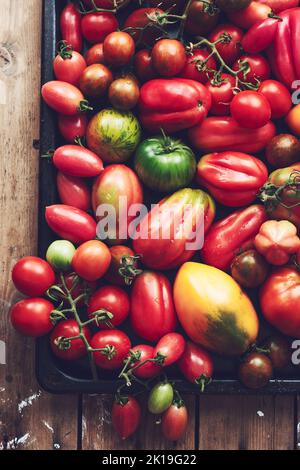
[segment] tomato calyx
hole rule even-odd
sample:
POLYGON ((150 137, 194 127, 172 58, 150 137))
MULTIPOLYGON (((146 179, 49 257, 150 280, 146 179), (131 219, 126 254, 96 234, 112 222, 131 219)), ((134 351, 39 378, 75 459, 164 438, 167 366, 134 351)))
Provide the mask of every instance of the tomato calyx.
POLYGON ((90 105, 88 100, 82 100, 79 105, 77 109, 78 109, 78 112, 82 112, 93 111, 93 107, 91 106, 90 105))
POLYGON ((203 393, 208 385, 212 382, 212 378, 207 376, 206 374, 202 374, 199 378, 195 379, 195 382, 200 388, 201 393, 203 393))
POLYGON ((276 19, 280 21, 283 21, 283 18, 278 15, 275 15, 277 14, 273 11, 270 11, 272 12, 268 14, 268 17, 272 19, 276 19))
POLYGON ((119 273, 124 279, 125 283, 127 286, 131 286, 135 278, 144 272, 140 269, 136 268, 136 264, 138 260, 142 257, 140 255, 136 255, 134 256, 123 256, 120 263, 122 265, 119 269, 119 273))
POLYGON ((300 205, 300 170, 296 170, 291 173, 287 182, 281 186, 277 186, 272 183, 267 183, 263 186, 258 194, 258 198, 263 202, 268 212, 273 210, 279 205, 280 205, 287 209, 292 209, 300 205), (289 194, 293 194, 293 198, 299 199, 299 202, 292 204, 286 204, 283 200, 283 194, 285 191, 289 191, 289 194))
POLYGON ((95 4, 95 0, 90 0, 92 5, 92 8, 88 10, 89 9, 86 9, 82 2, 83 1, 77 1, 77 11, 82 15, 87 15, 91 13, 108 12, 115 14, 116 14, 123 4, 122 0, 113 0, 113 8, 110 9, 100 8, 95 4))
POLYGON ((85 322, 85 326, 86 326, 91 323, 95 323, 99 327, 103 323, 110 328, 114 328, 110 320, 111 320, 115 317, 112 313, 105 309, 101 309, 92 313, 90 316, 92 317, 89 321, 85 322))
POLYGON ((71 45, 67 44, 67 42, 65 41, 60 41, 58 44, 58 50, 57 55, 58 55, 63 59, 65 60, 70 59, 73 57, 73 49, 71 45))

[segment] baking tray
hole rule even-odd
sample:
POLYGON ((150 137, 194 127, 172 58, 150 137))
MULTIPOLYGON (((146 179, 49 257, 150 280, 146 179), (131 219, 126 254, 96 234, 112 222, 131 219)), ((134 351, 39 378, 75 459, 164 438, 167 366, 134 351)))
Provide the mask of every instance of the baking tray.
MULTIPOLYGON (((99 381, 92 381, 88 360, 83 360, 70 364, 56 359, 51 353, 48 337, 37 340, 36 349, 36 368, 37 378, 42 388, 51 393, 59 394, 64 393, 114 393, 120 384, 112 373, 99 370, 99 381)), ((231 360, 215 357, 215 370, 214 379, 204 393, 209 394, 255 394, 259 393, 270 394, 278 393, 283 394, 300 392, 300 366, 291 366, 282 374, 271 380, 268 386, 258 392, 250 391, 241 385, 237 378, 238 361, 231 360)), ((58 202, 58 197, 56 189, 56 172, 52 164, 45 159, 40 159, 39 198, 39 256, 44 257, 49 245, 56 237, 49 228, 45 220, 45 207, 58 202)), ((52 61, 55 56, 57 44, 60 40, 58 27, 59 23, 58 19, 61 11, 67 1, 43 0, 43 7, 42 74, 42 80, 43 84, 53 79, 52 61)), ((46 154, 49 149, 55 148, 63 143, 57 130, 56 115, 41 101, 40 155, 46 154)), ((179 372, 174 369, 168 375, 175 384, 177 389, 184 392, 197 392, 198 388, 179 377, 179 372)), ((261 338, 265 337, 272 332, 272 328, 261 319, 261 338)), ((258 308, 257 294, 250 294, 254 303, 258 308)), ((218 216, 224 216, 224 208, 218 216)), ((129 6, 125 10, 128 15, 129 6)), ((170 272, 171 277, 175 274, 170 272)))

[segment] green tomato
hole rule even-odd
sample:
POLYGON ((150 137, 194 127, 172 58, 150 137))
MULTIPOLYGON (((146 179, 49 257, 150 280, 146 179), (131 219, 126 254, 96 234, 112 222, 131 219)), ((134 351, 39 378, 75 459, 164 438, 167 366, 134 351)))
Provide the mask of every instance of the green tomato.
POLYGON ((171 384, 162 382, 157 384, 150 393, 148 403, 148 407, 149 411, 153 414, 161 414, 165 412, 172 404, 174 396, 173 388, 171 384))
POLYGON ((194 176, 196 171, 196 160, 193 151, 182 142, 165 136, 160 136, 147 139, 141 143, 136 152, 135 161, 135 170, 142 181, 146 186, 155 191, 164 192, 172 192, 185 187, 190 183, 194 176))
POLYGON ((59 240, 52 243, 49 247, 47 251, 46 258, 47 260, 52 266, 56 271, 70 271, 71 267, 72 260, 76 251, 75 246, 71 242, 64 240, 59 240))

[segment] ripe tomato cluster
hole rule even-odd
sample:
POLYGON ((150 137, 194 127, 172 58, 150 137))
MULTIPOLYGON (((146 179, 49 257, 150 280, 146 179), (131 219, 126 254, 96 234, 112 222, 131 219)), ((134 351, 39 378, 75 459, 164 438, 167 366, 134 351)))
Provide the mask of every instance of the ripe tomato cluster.
POLYGON ((267 385, 271 377, 289 366, 291 353, 288 337, 300 338, 300 144, 299 105, 292 106, 293 81, 300 79, 300 65, 296 42, 300 29, 299 0, 177 0, 152 0, 142 5, 134 0, 85 0, 79 5, 69 1, 60 16, 61 41, 53 65, 54 79, 41 87, 43 100, 57 115, 58 129, 65 143, 48 155, 57 170, 57 186, 60 202, 45 209, 46 222, 58 239, 49 246, 45 258, 25 257, 14 266, 12 276, 15 287, 26 297, 11 308, 11 323, 22 335, 34 337, 48 335, 53 355, 63 361, 89 360, 94 381, 106 370, 113 371, 122 384, 116 394, 111 421, 123 440, 137 431, 141 418, 141 405, 129 388, 136 382, 147 384, 149 413, 162 416, 161 426, 164 437, 173 441, 183 437, 188 424, 188 412, 180 395, 166 375, 176 367, 184 378, 202 392, 211 382, 214 370, 213 354, 240 358, 237 375, 246 387, 256 390, 267 385), (131 211, 125 214, 125 228, 120 220, 100 238, 96 227, 106 219, 101 209, 109 203, 118 214, 120 200, 126 197, 128 208, 157 200, 161 201, 135 224, 131 211), (261 315, 278 331, 267 338, 258 339, 261 315), (260 312, 256 311, 249 296, 260 287, 260 312), (194 244, 200 232, 205 235, 203 248, 194 244), (175 273, 175 282, 170 282, 169 269, 175 273), (187 216, 183 211, 187 205, 191 208, 187 216), (147 233, 147 237, 136 237, 137 233, 147 233))

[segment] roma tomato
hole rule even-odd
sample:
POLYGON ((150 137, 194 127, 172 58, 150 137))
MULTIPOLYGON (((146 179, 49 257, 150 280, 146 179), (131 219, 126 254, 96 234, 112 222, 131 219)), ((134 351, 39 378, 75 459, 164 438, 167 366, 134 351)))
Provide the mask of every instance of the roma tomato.
POLYGON ((57 176, 57 187, 61 203, 67 205, 72 205, 77 208, 86 211, 91 207, 91 194, 90 190, 88 186, 84 181, 79 178, 69 176, 59 172, 57 176))
POLYGON ((164 11, 159 8, 138 8, 131 13, 127 18, 125 22, 124 27, 126 29, 130 28, 130 33, 136 42, 142 38, 143 42, 148 46, 152 46, 155 42, 161 35, 161 31, 159 27, 159 22, 162 16, 160 15, 164 15, 164 11))
MULTIPOLYGON (((80 332, 79 326, 75 320, 66 320, 58 323, 53 332, 51 336, 50 343, 52 351, 56 357, 68 361, 72 361, 80 359, 87 355, 87 351, 86 346, 83 340, 79 338, 71 341, 71 338, 75 338, 79 336, 80 332)), ((90 341, 91 337, 90 330, 85 326, 83 330, 87 340, 90 341)))
POLYGON ((46 220, 50 228, 58 235, 62 238, 72 242, 76 245, 79 245, 87 241, 93 240, 96 236, 96 222, 92 217, 85 212, 77 208, 65 205, 54 205, 46 208, 46 212, 45 214, 46 220))
POLYGON ((266 158, 269 164, 276 168, 283 168, 287 166, 292 165, 300 160, 300 143, 298 139, 293 135, 289 134, 279 134, 271 140, 266 148, 266 153, 265 151, 266 158))
POLYGON ((22 335, 35 338, 44 336, 51 332, 54 327, 54 325, 51 320, 51 314, 55 308, 53 304, 46 300, 41 298, 24 299, 17 303, 11 308, 10 313, 11 322, 14 328, 22 335))
POLYGON ((173 388, 171 384, 166 382, 159 383, 151 390, 148 401, 148 409, 150 413, 157 415, 164 413, 171 405, 173 401, 174 396, 174 392, 173 388))
POLYGON ((114 67, 122 67, 128 64, 133 57, 135 53, 135 44, 133 39, 128 33, 119 31, 121 32, 114 32, 108 35, 104 41, 103 47, 105 62, 114 67))
POLYGON ((141 409, 139 404, 136 399, 132 397, 127 397, 123 403, 123 398, 121 403, 117 402, 114 403, 112 411, 112 424, 115 430, 119 435, 122 440, 126 440, 129 437, 136 432, 140 424, 141 418, 141 409))
POLYGON ((181 372, 188 381, 201 387, 201 391, 204 391, 205 387, 211 380, 213 373, 214 367, 212 359, 208 352, 204 350, 199 346, 189 341, 186 344, 185 350, 178 363, 178 366, 181 372))
POLYGON ((263 94, 268 101, 271 107, 271 119, 277 119, 282 118, 287 115, 290 110, 292 106, 292 101, 290 91, 281 83, 275 80, 264 80, 261 84, 258 90, 259 93, 263 94))
POLYGON ((265 354, 254 352, 249 354, 239 367, 239 377, 241 381, 247 388, 254 389, 260 389, 266 386, 269 382, 272 377, 273 373, 273 369, 272 364, 269 358, 265 354))
POLYGON ((160 76, 167 77, 173 77, 179 74, 183 69, 186 63, 187 58, 185 48, 182 43, 178 40, 174 39, 162 39, 157 42, 153 48, 152 53, 152 64, 154 68, 160 76))
POLYGON ((132 373, 137 377, 143 379, 147 379, 154 378, 162 372, 162 367, 155 363, 149 360, 153 361, 155 357, 154 351, 154 347, 147 345, 138 345, 131 349, 134 355, 139 355, 140 359, 131 366, 134 367, 138 367, 132 373), (144 361, 146 364, 141 365, 144 361), (150 361, 146 363, 145 361, 150 361))
POLYGON ((74 51, 81 52, 83 46, 83 42, 81 28, 81 16, 76 7, 73 3, 69 3, 63 10, 61 14, 60 21, 60 25, 62 40, 66 41, 67 44, 71 46, 74 51))
POLYGON ((117 30, 119 26, 118 20, 112 13, 108 12, 96 12, 85 15, 82 19, 81 26, 83 35, 87 41, 93 44, 102 43, 109 34, 117 30))
POLYGON ((169 366, 178 361, 183 354, 185 349, 186 343, 184 338, 181 334, 175 333, 169 333, 161 338, 156 346, 154 350, 154 357, 157 357, 158 355, 163 358, 163 366, 165 367, 169 366))
POLYGON ((279 268, 271 274, 263 286, 260 295, 260 302, 263 314, 267 321, 284 334, 296 338, 300 338, 300 319, 298 314, 300 306, 300 272, 295 268, 286 267, 284 268, 279 268))
POLYGON ((268 123, 271 118, 271 107, 268 100, 264 95, 254 91, 243 91, 235 95, 230 105, 231 115, 237 122, 240 126, 249 129, 256 129, 260 128, 264 126, 268 123))
POLYGON ((50 81, 45 84, 42 88, 42 96, 47 105, 55 111, 63 115, 72 116, 76 115, 80 112, 84 112, 92 108, 90 108, 88 103, 85 99, 81 91, 73 85, 69 83, 60 81, 50 81))
POLYGON ((81 75, 85 69, 87 65, 85 60, 83 56, 79 53, 75 51, 69 50, 67 46, 64 45, 54 60, 53 65, 54 73, 56 78, 61 81, 69 83, 76 86, 78 85, 81 75))
MULTIPOLYGON (((115 327, 121 325, 125 321, 129 314, 130 308, 130 300, 128 294, 122 289, 118 287, 114 286, 104 286, 97 290, 92 296, 89 301, 88 306, 88 314, 90 318, 93 318, 93 314, 100 310, 104 310, 112 314, 114 316, 110 319, 110 323, 115 327)), ((106 328, 105 321, 99 325, 102 328, 106 328)))
POLYGON ((109 99, 114 108, 124 111, 132 110, 137 104, 139 100, 140 92, 139 86, 136 79, 130 76, 122 77, 112 82, 109 89, 109 99))
POLYGON ((151 342, 158 341, 165 335, 172 332, 176 329, 177 322, 172 295, 172 288, 170 282, 163 274, 151 272, 144 272, 135 280, 131 295, 131 312, 130 317, 133 330, 140 337, 151 342))
POLYGON ((95 334, 90 342, 91 347, 94 349, 103 349, 103 351, 98 351, 93 353, 95 363, 99 368, 107 370, 115 370, 121 367, 125 359, 128 355, 130 351, 131 347, 131 342, 127 335, 123 332, 119 330, 103 330, 95 334))
POLYGON ((295 106, 289 111, 289 112, 286 118, 286 122, 289 128, 295 135, 299 137, 300 135, 300 124, 299 126, 300 118, 300 106, 299 104, 295 106))
POLYGON ((146 49, 142 49, 136 53, 134 61, 134 66, 135 72, 138 78, 143 82, 149 81, 157 77, 157 74, 153 67, 152 63, 151 52, 146 49))
POLYGON ((204 84, 209 80, 209 78, 216 69, 216 62, 213 57, 209 57, 210 55, 208 51, 200 48, 201 49, 194 49, 191 54, 188 54, 186 58, 185 65, 179 76, 183 78, 190 79, 197 81, 204 84))
POLYGON ((88 122, 87 116, 84 114, 79 114, 72 116, 66 116, 60 114, 58 117, 58 126, 60 133, 67 143, 74 144, 77 139, 81 139, 85 136, 87 128, 88 122))
POLYGON ((133 281, 138 274, 141 274, 141 270, 138 269, 138 258, 133 251, 129 247, 125 246, 118 245, 110 248, 112 258, 110 266, 104 278, 109 282, 116 285, 122 286, 131 285, 133 281))
POLYGON ((110 252, 108 248, 105 244, 100 241, 96 240, 91 240, 81 245, 77 250, 73 258, 72 262, 72 266, 75 272, 82 278, 87 281, 92 282, 102 278, 108 270, 111 260, 110 252))
POLYGON ((85 59, 88 67, 89 66, 95 64, 105 64, 104 54, 103 49, 103 43, 98 43, 93 46, 89 49, 88 50, 85 55, 85 59))
POLYGON ((16 263, 12 271, 12 279, 15 286, 21 293, 27 296, 34 297, 43 296, 48 289, 55 283, 55 274, 49 263, 40 258, 29 256, 31 257, 24 257, 16 263))
POLYGON ((56 168, 63 173, 69 176, 86 178, 98 176, 103 170, 103 164, 100 158, 96 154, 85 148, 78 145, 66 145, 58 148, 53 155, 53 162, 56 168))
POLYGON ((162 432, 164 437, 168 440, 173 442, 178 440, 182 438, 186 432, 188 424, 188 412, 186 406, 181 401, 173 403, 170 407, 164 414, 162 418, 162 432))
POLYGON ((260 189, 266 182, 268 178, 268 170, 264 163, 260 160, 250 155, 238 152, 224 152, 209 154, 202 157, 198 165, 197 176, 197 181, 201 187, 206 188, 218 202, 226 206, 233 207, 238 207, 250 204, 255 200, 260 189))
POLYGON ((268 265, 263 257, 255 250, 249 250, 237 255, 234 259, 231 265, 231 274, 234 279, 243 287, 248 288, 255 288, 263 284, 266 279, 269 270, 268 265))
POLYGON ((234 96, 234 91, 236 84, 235 78, 231 75, 223 73, 217 81, 213 80, 206 83, 206 86, 210 93, 212 98, 212 105, 210 110, 210 114, 218 116, 225 116, 230 114, 230 104, 234 96))
POLYGON ((185 31, 189 34, 197 36, 201 36, 205 35, 211 31, 216 25, 218 21, 219 17, 218 11, 213 8, 213 4, 212 0, 205 3, 201 1, 194 0, 189 8, 187 20, 185 26, 185 31), (211 11, 207 12, 207 8, 211 8, 211 11), (211 3, 212 5, 207 5, 207 3, 211 3))
POLYGON ((81 75, 80 80, 79 86, 84 95, 95 99, 99 99, 105 96, 110 86, 113 81, 113 75, 111 71, 105 65, 101 64, 94 64, 89 66, 85 69, 81 75))
POLYGON ((229 65, 233 64, 241 55, 242 51, 241 47, 241 43, 243 36, 243 31, 240 29, 230 24, 221 24, 210 34, 209 39, 211 42, 215 42, 219 40, 223 36, 227 38, 217 44, 217 49, 223 60, 229 65))
POLYGON ((252 83, 253 85, 257 85, 260 81, 266 80, 270 77, 271 71, 270 66, 267 60, 261 55, 243 55, 233 64, 233 70, 237 71, 242 70, 238 75, 239 79, 244 82, 252 83))
POLYGON ((256 23, 260 21, 268 18, 272 13, 272 9, 268 5, 260 3, 257 1, 252 1, 249 6, 242 10, 234 12, 228 14, 229 20, 234 24, 241 28, 248 30, 256 23))

